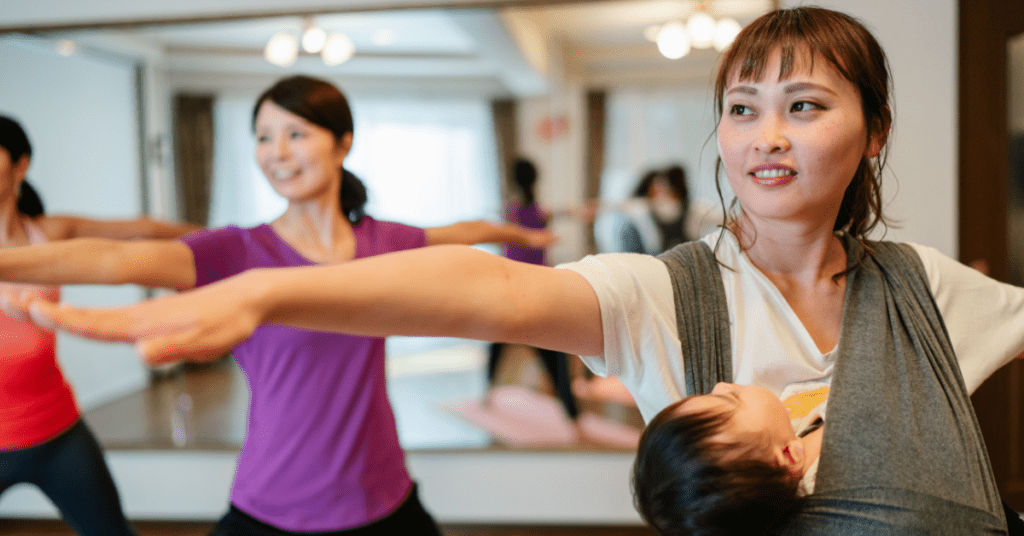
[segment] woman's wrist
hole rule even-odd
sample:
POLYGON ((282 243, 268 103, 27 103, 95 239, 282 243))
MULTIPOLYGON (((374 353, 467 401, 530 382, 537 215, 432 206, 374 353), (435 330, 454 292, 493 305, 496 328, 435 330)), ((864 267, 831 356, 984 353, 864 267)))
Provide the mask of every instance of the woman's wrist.
POLYGON ((240 274, 236 281, 237 291, 241 297, 242 309, 254 317, 258 325, 270 322, 272 314, 280 297, 280 284, 275 282, 277 273, 281 270, 261 268, 249 270, 240 274))

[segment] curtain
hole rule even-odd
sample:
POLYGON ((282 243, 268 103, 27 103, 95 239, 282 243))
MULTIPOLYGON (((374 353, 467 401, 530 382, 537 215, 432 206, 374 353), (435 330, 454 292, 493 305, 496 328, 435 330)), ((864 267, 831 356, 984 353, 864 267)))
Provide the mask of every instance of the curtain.
POLYGON ((498 182, 501 188, 500 194, 503 199, 507 199, 509 192, 516 191, 511 183, 512 178, 510 172, 512 164, 517 156, 517 136, 516 101, 511 99, 503 99, 491 101, 491 110, 494 126, 495 143, 498 157, 498 182))
MULTIPOLYGON (((598 199, 601 189, 601 177, 604 169, 606 125, 606 92, 602 90, 590 90, 586 96, 586 134, 587 141, 586 150, 584 194, 586 199, 598 199)), ((597 250, 592 221, 587 223, 587 247, 590 253, 595 253, 597 250)))
POLYGON ((174 97, 173 125, 175 145, 175 163, 178 199, 182 220, 204 226, 208 225, 209 218, 214 149, 213 107, 215 99, 211 96, 179 94, 174 97))

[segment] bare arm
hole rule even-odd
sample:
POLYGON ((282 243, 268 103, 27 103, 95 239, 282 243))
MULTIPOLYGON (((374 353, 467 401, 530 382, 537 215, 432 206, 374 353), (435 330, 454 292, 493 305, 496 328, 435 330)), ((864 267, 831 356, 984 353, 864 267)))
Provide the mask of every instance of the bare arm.
POLYGON ((590 285, 579 275, 570 271, 519 263, 467 247, 441 246, 383 255, 336 265, 250 271, 194 291, 145 302, 128 308, 101 310, 78 310, 35 301, 30 308, 36 321, 45 326, 57 326, 90 338, 136 342, 140 353, 152 363, 201 356, 212 358, 249 336, 257 325, 268 323, 370 336, 403 335, 449 336, 522 343, 579 354, 594 355, 602 353, 603 340, 599 303, 590 285))
POLYGON ((459 244, 468 245, 484 243, 512 243, 537 248, 544 248, 553 244, 556 238, 551 232, 543 229, 533 229, 509 223, 494 223, 482 220, 455 223, 448 226, 430 228, 426 229, 427 245, 459 244))
POLYGON ((125 240, 134 239, 173 239, 203 228, 189 223, 168 222, 156 220, 146 217, 128 220, 101 220, 69 216, 43 216, 35 220, 51 240, 61 240, 77 238, 101 238, 125 240))
POLYGON ((48 285, 79 284, 136 284, 153 287, 177 289, 187 289, 195 286, 196 276, 191 250, 183 243, 167 240, 125 241, 83 238, 0 250, 0 281, 48 285))

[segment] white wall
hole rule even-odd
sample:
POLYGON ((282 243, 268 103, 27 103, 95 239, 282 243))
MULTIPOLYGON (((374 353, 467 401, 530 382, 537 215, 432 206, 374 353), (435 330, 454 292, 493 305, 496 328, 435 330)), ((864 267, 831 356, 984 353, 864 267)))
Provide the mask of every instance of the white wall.
MULTIPOLYGON (((33 146, 33 160, 27 177, 40 193, 49 214, 70 213, 102 218, 122 218, 138 216, 141 206, 133 65, 111 56, 60 56, 47 41, 1 39, 0 44, 0 72, 7 73, 0 85, 0 113, 15 117, 27 131, 33 146)), ((61 334, 58 338, 59 361, 84 410, 143 386, 148 382, 145 369, 129 346, 91 342, 61 334)), ((66 287, 63 296, 66 301, 78 304, 111 304, 138 301, 143 294, 136 287, 66 287)))
MULTIPOLYGON (((958 246, 957 175, 957 27, 958 13, 956 0, 819 0, 813 4, 845 12, 860 19, 875 35, 888 55, 894 82, 895 126, 890 138, 890 173, 885 176, 883 195, 892 202, 886 207, 887 213, 901 221, 901 228, 891 230, 886 238, 930 245, 955 258, 958 246)), ((792 7, 808 3, 782 0, 781 7, 792 7)))

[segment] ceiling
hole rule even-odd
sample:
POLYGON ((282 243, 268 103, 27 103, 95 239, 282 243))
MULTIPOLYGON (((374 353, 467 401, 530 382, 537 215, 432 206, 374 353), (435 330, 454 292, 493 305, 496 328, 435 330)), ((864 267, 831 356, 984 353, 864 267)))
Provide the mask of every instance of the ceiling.
POLYGON ((551 84, 572 76, 592 84, 612 84, 650 80, 676 81, 692 79, 706 81, 718 55, 713 51, 695 51, 680 60, 664 59, 643 32, 649 26, 687 17, 702 3, 715 16, 731 16, 744 25, 775 5, 775 0, 621 0, 502 2, 452 0, 437 2, 427 9, 408 0, 377 1, 291 2, 292 12, 282 12, 280 0, 273 3, 277 11, 258 10, 263 0, 236 2, 233 12, 227 5, 236 0, 206 0, 200 8, 193 0, 178 0, 174 3, 140 0, 135 7, 110 10, 114 0, 78 0, 75 9, 46 10, 46 4, 57 0, 5 0, 0 32, 16 30, 46 36, 95 43, 97 38, 132 43, 159 50, 168 69, 180 73, 276 75, 287 69, 268 64, 262 57, 263 47, 273 34, 283 30, 299 32, 303 15, 312 15, 315 23, 326 30, 343 32, 354 42, 356 55, 343 65, 328 68, 314 55, 303 55, 290 70, 300 70, 311 74, 401 80, 488 80, 496 90, 518 95, 543 94, 551 84), (139 11, 149 5, 151 12, 139 11))

